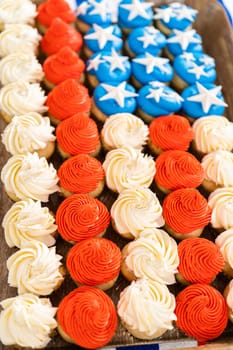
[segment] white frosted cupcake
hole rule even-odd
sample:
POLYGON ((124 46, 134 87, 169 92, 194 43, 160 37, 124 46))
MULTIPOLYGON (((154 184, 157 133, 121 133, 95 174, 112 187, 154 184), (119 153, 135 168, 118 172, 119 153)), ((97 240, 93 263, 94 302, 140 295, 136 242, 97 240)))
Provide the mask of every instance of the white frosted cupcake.
POLYGON ((176 283, 175 275, 178 271, 177 269, 179 262, 177 244, 175 240, 171 237, 165 231, 154 228, 148 228, 141 232, 139 238, 125 245, 122 251, 122 258, 121 271, 124 276, 130 281, 145 277, 146 278, 161 283, 170 285, 176 283))
POLYGON ((150 228, 158 228, 164 226, 164 220, 162 214, 162 208, 160 204, 159 200, 154 192, 147 188, 139 187, 135 188, 130 188, 125 190, 121 192, 117 199, 113 204, 111 208, 112 225, 113 225, 115 231, 125 238, 130 239, 138 238, 143 230, 150 228))
POLYGON ((2 142, 5 146, 7 151, 13 155, 20 154, 25 154, 36 151, 40 157, 45 156, 43 157, 49 158, 53 154, 55 147, 55 137, 53 133, 55 129, 54 127, 50 125, 50 121, 49 117, 44 117, 39 114, 35 112, 31 112, 23 115, 13 117, 10 123, 7 125, 2 134, 2 142))
POLYGON ((110 150, 123 147, 127 144, 127 145, 137 149, 141 150, 147 141, 149 132, 148 127, 141 119, 134 115, 129 113, 118 113, 110 116, 105 122, 101 131, 101 138, 104 148, 109 151, 110 150))
POLYGON ((168 330, 173 330, 173 323, 176 319, 176 316, 174 312, 175 308, 175 299, 174 295, 170 293, 166 285, 147 279, 140 279, 133 282, 121 292, 119 301, 117 307, 119 316, 124 327, 135 337, 141 339, 148 339, 148 340, 156 338, 160 336, 168 330))
POLYGON ((57 187, 58 179, 56 170, 52 165, 47 162, 45 157, 40 158, 36 152, 34 153, 29 153, 26 155, 16 155, 9 158, 7 162, 2 169, 1 174, 1 179, 4 185, 5 190, 10 198, 15 201, 22 199, 30 198, 35 200, 39 200, 43 202, 47 202, 49 198, 49 195, 58 191, 58 185, 57 187))
POLYGON ((223 293, 224 297, 225 297, 228 308, 228 315, 229 319, 233 324, 233 280, 231 280, 227 285, 223 293))
POLYGON ((233 278, 233 253, 232 255, 233 247, 233 228, 230 229, 225 231, 218 235, 215 241, 216 245, 219 247, 222 254, 224 258, 225 264, 223 270, 224 273, 230 277, 233 278))
POLYGON ((39 298, 38 296, 31 294, 25 294, 6 299, 1 302, 2 310, 0 314, 0 340, 4 345, 37 349, 45 348, 50 341, 55 329, 57 325, 55 318, 57 308, 53 307, 49 299, 47 298, 39 298))
POLYGON ((208 204, 211 209, 212 209, 211 220, 211 225, 216 229, 220 231, 225 230, 227 230, 233 227, 233 187, 222 187, 224 188, 219 188, 215 190, 215 191, 211 193, 208 199, 208 204))
POLYGON ((139 150, 135 149, 129 145, 125 147, 112 150, 107 153, 105 160, 103 163, 103 167, 105 171, 106 181, 107 187, 111 190, 119 193, 128 188, 136 187, 141 186, 148 188, 151 184, 153 180, 156 171, 155 166, 155 162, 152 157, 144 154, 139 150))
POLYGON ((42 207, 41 202, 32 200, 27 198, 27 199, 14 203, 5 215, 2 222, 2 226, 4 230, 4 234, 6 242, 10 248, 15 247, 21 248, 25 242, 33 240, 41 241, 48 246, 51 246, 55 244, 55 240, 54 236, 57 230, 57 226, 55 223, 55 219, 53 215, 47 207, 42 207))
POLYGON ((0 30, 4 29, 6 24, 15 24, 20 23, 25 24, 34 25, 37 12, 36 11, 36 4, 29 0, 5 0, 1 2, 0 24, 0 30))
POLYGON ((30 83, 22 81, 18 82, 11 83, 3 87, 0 91, 0 111, 3 118, 8 124, 14 116, 24 114, 31 112, 43 113, 47 111, 47 107, 44 104, 46 100, 45 92, 43 91, 38 83, 30 83))

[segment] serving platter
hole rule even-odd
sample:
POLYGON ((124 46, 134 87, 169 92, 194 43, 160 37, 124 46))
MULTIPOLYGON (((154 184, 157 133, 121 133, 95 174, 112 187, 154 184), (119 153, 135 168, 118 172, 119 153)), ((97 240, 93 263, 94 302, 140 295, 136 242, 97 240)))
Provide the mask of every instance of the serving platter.
MULTIPOLYGON (((217 73, 217 83, 222 85, 224 97, 228 105, 225 114, 229 119, 233 121, 233 33, 226 16, 221 6, 214 0, 187 0, 179 2, 185 3, 197 9, 199 13, 195 23, 195 27, 203 39, 203 44, 205 52, 214 57, 216 61, 217 73)), ((120 322, 116 333, 112 340, 107 346, 113 347, 130 345, 154 343, 168 343, 180 341, 185 341, 189 338, 175 326, 173 330, 167 332, 160 337, 150 342, 139 340, 130 335, 123 327, 120 322)), ((0 288, 0 300, 16 295, 16 289, 8 286, 7 281, 8 274, 6 267, 6 259, 17 250, 9 248, 5 241, 2 227, 0 227, 0 279, 1 283, 0 288)), ((233 349, 233 324, 229 323, 227 328, 219 338, 214 340, 210 345, 206 345, 203 349, 233 349)), ((64 283, 60 288, 50 296, 53 305, 57 306, 61 299, 76 287, 67 273, 64 283)), ((114 286, 107 293, 117 305, 120 293, 129 283, 120 275, 114 286)), ((3 217, 13 203, 6 194, 1 183, 0 186, 0 222, 2 222, 3 217)), ((48 345, 47 349, 74 349, 75 345, 65 342, 57 333, 48 345)), ((104 236, 117 243, 121 249, 127 242, 127 241, 114 232, 111 225, 104 236)), ((57 248, 57 252, 63 256, 63 263, 65 263, 65 258, 71 245, 65 242, 58 236, 56 244, 57 248)), ((117 196, 105 188, 99 199, 105 203, 109 209, 117 196)), ((48 206, 54 213, 63 199, 58 193, 51 196, 48 206)), ((229 280, 221 273, 212 284, 222 292, 225 286, 229 280)), ((2 143, 0 143, 0 170, 10 156, 6 151, 2 143)), ((204 231, 202 237, 214 240, 217 234, 209 225, 204 231)), ((57 169, 63 161, 56 151, 50 160, 57 169)), ((183 288, 178 283, 169 287, 170 291, 176 295, 183 288)), ((155 8, 166 3, 171 3, 171 0, 165 1, 154 0, 155 8)), ((2 132, 6 125, 4 121, 0 118, 0 131, 2 132)), ((154 186, 153 188, 162 202, 163 196, 154 186)), ((9 349, 0 344, 0 349, 9 349)), ((104 159, 103 152, 100 156, 100 160, 104 159)), ((103 125, 98 124, 99 128, 103 125)))

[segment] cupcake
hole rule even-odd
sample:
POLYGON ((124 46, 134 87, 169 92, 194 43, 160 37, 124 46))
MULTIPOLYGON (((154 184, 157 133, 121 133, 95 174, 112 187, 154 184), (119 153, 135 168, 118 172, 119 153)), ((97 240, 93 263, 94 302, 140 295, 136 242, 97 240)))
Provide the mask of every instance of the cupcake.
POLYGON ((56 131, 57 145, 59 153, 61 154, 63 158, 68 158, 75 155, 83 153, 94 157, 98 155, 101 148, 100 139, 97 126, 94 120, 88 117, 86 113, 78 113, 64 120, 57 126, 56 131))
POLYGON ((233 305, 232 301, 233 295, 233 280, 231 280, 226 286, 223 294, 226 300, 226 301, 228 308, 228 316, 229 320, 233 323, 233 305))
POLYGON ((101 131, 101 138, 103 146, 105 150, 109 151, 113 149, 120 148, 124 147, 127 142, 127 145, 139 150, 141 150, 146 143, 148 136, 148 127, 141 119, 134 115, 129 113, 118 113, 110 116, 105 121, 101 131))
POLYGON ((120 273, 121 257, 121 252, 118 246, 113 242, 104 238, 88 238, 76 244, 69 250, 66 261, 66 267, 72 278, 78 286, 85 285, 99 288, 103 290, 110 289, 115 283, 120 273))
POLYGON ((125 146, 124 148, 120 148, 112 150, 108 152, 103 163, 103 167, 105 171, 106 179, 106 184, 109 189, 115 192, 119 193, 126 189, 133 188, 140 186, 147 188, 151 185, 156 170, 154 161, 152 157, 144 154, 141 151, 129 146, 125 146))
POLYGON ((130 188, 122 191, 116 200, 113 204, 111 208, 111 213, 112 223, 114 230, 118 233, 124 238, 131 239, 138 238, 143 230, 153 228, 158 228, 164 226, 164 220, 162 214, 162 208, 156 194, 147 188, 139 187, 134 188, 130 188))
POLYGON ((215 243, 219 248, 224 258, 225 263, 223 269, 224 275, 225 273, 228 277, 233 278, 233 258, 232 254, 233 244, 233 228, 231 228, 227 230, 218 235, 215 241, 215 243))
POLYGON ((12 254, 7 260, 6 264, 8 271, 8 282, 11 287, 17 288, 18 294, 31 293, 35 295, 45 296, 50 294, 55 290, 59 288, 63 281, 65 272, 61 262, 62 256, 57 254, 55 247, 48 248, 44 243, 37 241, 31 241, 23 244, 21 249, 12 254))
POLYGON ((169 292, 169 290, 166 285, 147 279, 140 279, 133 282, 120 293, 120 298, 117 305, 117 310, 122 324, 134 337, 145 340, 152 340, 164 334, 168 330, 173 330, 173 321, 177 319, 174 312, 175 308, 175 298, 173 294, 169 292))
POLYGON ((51 121, 56 125, 62 121, 78 113, 83 113, 89 115, 90 110, 91 106, 91 100, 88 91, 86 87, 79 83, 74 79, 67 79, 58 85, 51 91, 49 93, 47 97, 46 104, 51 121))
POLYGON ((58 230, 63 239, 71 243, 74 243, 94 237, 99 237, 103 236, 110 223, 110 215, 106 206, 100 201, 87 195, 80 195, 76 194, 64 200, 59 206, 56 213, 56 221, 58 228, 58 230))
POLYGON ((210 83, 214 82, 216 78, 216 74, 215 63, 214 59, 208 55, 198 52, 189 53, 185 52, 182 54, 175 57, 173 64, 174 72, 174 76, 172 82, 172 84, 176 90, 181 91, 189 85, 194 85, 197 81, 202 84, 210 83))
POLYGON ((58 306, 57 314, 58 330, 61 336, 67 341, 88 349, 93 349, 101 347, 107 344, 111 340, 115 333, 117 326, 117 314, 115 306, 110 297, 104 292, 98 288, 87 286, 82 286, 74 290, 65 296, 58 306))
POLYGON ((162 153, 157 157, 156 162, 156 173, 154 179, 157 186, 162 192, 167 193, 176 190, 184 188, 195 188, 199 186, 202 182, 204 178, 204 170, 201 164, 191 153, 183 151, 175 150, 170 150, 162 153))
POLYGON ((120 83, 114 82, 101 83, 94 89, 92 101, 92 106, 91 111, 94 117, 101 121, 105 121, 110 115, 120 113, 133 113, 136 108, 136 98, 137 94, 133 86, 124 81, 120 83))
POLYGON ((2 134, 2 142, 5 146, 7 151, 12 155, 32 153, 36 151, 40 157, 49 158, 53 154, 55 147, 55 136, 53 135, 54 127, 50 126, 50 121, 48 117, 44 117, 39 114, 35 112, 31 112, 23 115, 18 116, 14 116, 9 124, 7 125, 2 134))
POLYGON ((207 191, 211 192, 215 190, 220 187, 233 187, 233 179, 231 175, 233 171, 233 153, 228 151, 220 150, 219 151, 215 151, 208 154, 204 156, 201 162, 203 168, 205 173, 204 179, 202 185, 207 191))
POLYGON ((58 52, 46 58, 43 64, 44 77, 43 81, 48 89, 53 89, 57 85, 66 80, 71 78, 76 80, 79 82, 84 82, 84 76, 85 64, 83 60, 78 56, 76 52, 72 50, 69 46, 66 46, 61 48, 58 52))
POLYGON ((27 24, 32 26, 35 24, 36 10, 36 4, 29 0, 18 0, 16 1, 12 0, 2 1, 1 8, 0 28, 0 32, 4 30, 6 25, 11 24, 27 24))
POLYGON ((132 59, 132 80, 136 88, 139 88, 143 85, 151 83, 149 82, 157 81, 161 82, 168 83, 172 80, 173 76, 173 69, 169 62, 168 58, 159 57, 149 53, 150 52, 146 52, 139 55, 132 59))
POLYGON ((155 155, 160 155, 163 151, 174 150, 187 151, 192 140, 194 136, 194 133, 191 126, 187 119, 179 115, 173 115, 167 116, 163 116, 155 118, 149 125, 149 134, 148 145, 151 152, 155 155))
POLYGON ((28 197, 27 199, 14 203, 11 207, 6 213, 3 218, 2 225, 4 232, 5 241, 10 248, 14 247, 21 248, 25 242, 29 242, 35 240, 43 243, 49 247, 55 244, 55 236, 57 229, 54 216, 50 210, 46 207, 42 207, 41 202, 39 201, 34 201, 28 197))
POLYGON ((125 245, 122 250, 122 258, 121 271, 125 278, 131 281, 140 278, 144 278, 164 284, 175 284, 175 275, 179 262, 177 247, 175 240, 168 235, 165 231, 154 228, 148 228, 141 232, 139 237, 135 240, 125 245))
POLYGON ((18 81, 9 84, 3 87, 0 91, 0 111, 3 118, 8 124, 15 115, 22 115, 27 113, 36 112, 41 114, 47 111, 47 107, 44 104, 46 99, 45 92, 43 91, 38 83, 31 83, 23 81, 18 81))
POLYGON ((3 182, 5 191, 12 200, 16 201, 28 198, 48 203, 49 195, 58 191, 58 187, 57 185, 58 179, 56 170, 50 162, 50 165, 44 157, 40 158, 36 152, 34 153, 28 153, 25 155, 15 155, 8 159, 1 172, 1 181, 3 182))
POLYGON ((138 91, 137 102, 137 112, 141 117, 145 121, 149 123, 155 118, 159 116, 166 116, 175 113, 181 109, 183 100, 180 95, 171 88, 167 86, 163 83, 156 81, 154 81, 144 86, 138 91))
POLYGON ((219 248, 211 241, 204 238, 195 237, 191 238, 187 238, 178 244, 178 249, 179 261, 178 272, 176 275, 177 280, 183 284, 195 283, 210 284, 215 278, 222 270, 224 265, 224 259, 221 253, 219 248))
POLYGON ((209 198, 208 199, 208 204, 211 209, 212 209, 211 222, 212 227, 216 229, 218 231, 222 231, 227 230, 233 227, 233 187, 221 187, 223 188, 218 188, 210 194, 209 198))
POLYGON ((176 326, 189 336, 194 338, 203 344, 207 341, 212 340, 220 336, 227 326, 228 314, 227 306, 223 295, 213 287, 208 285, 197 283, 199 284, 194 284, 187 287, 178 294, 176 298, 176 304, 175 313, 177 317, 176 326))
POLYGON ((221 92, 221 86, 217 86, 213 84, 209 83, 203 85, 197 82, 196 84, 189 86, 182 91, 181 95, 184 101, 182 106, 183 112, 190 120, 191 122, 198 118, 206 116, 217 115, 221 116, 224 112, 226 106, 228 105, 224 102, 224 98, 221 92))
POLYGON ((31 83, 40 83, 43 77, 43 73, 41 65, 34 55, 34 54, 30 53, 18 52, 10 54, 1 59, 0 64, 0 80, 2 86, 21 80, 31 83))
POLYGON ((42 34, 46 34, 45 33, 50 26, 54 18, 58 17, 62 19, 65 23, 71 24, 74 23, 75 19, 76 18, 75 13, 71 8, 68 2, 64 0, 47 0, 39 5, 37 8, 37 16, 36 18, 37 26, 39 30, 42 34))
POLYGON ((61 165, 58 170, 58 174, 60 189, 61 193, 66 197, 68 197, 73 194, 87 194, 93 197, 99 196, 102 191, 104 187, 105 181, 105 174, 104 170, 100 161, 86 154, 79 154, 64 161, 61 165))
POLYGON ((82 48, 83 42, 81 34, 77 31, 71 26, 58 17, 53 19, 53 20, 50 26, 45 34, 42 39, 40 43, 41 50, 48 56, 56 53, 63 47, 68 46, 77 53, 82 48))
POLYGON ((28 292, 27 294, 20 295, 2 300, 0 304, 2 308, 0 315, 0 340, 4 345, 9 346, 20 347, 32 349, 42 349, 46 347, 50 341, 57 326, 55 316, 57 308, 53 307, 49 299, 47 298, 41 298, 28 292))
POLYGON ((110 51, 113 47, 116 51, 120 51, 123 45, 122 34, 121 30, 117 24, 103 26, 103 27, 97 24, 93 24, 93 25, 87 32, 84 36, 84 46, 83 51, 86 57, 92 56, 95 52, 102 51, 110 51))
POLYGON ((92 55, 87 62, 87 78, 92 88, 94 88, 102 82, 115 82, 119 83, 129 79, 131 72, 131 65, 128 56, 123 56, 117 53, 113 47, 111 51, 104 51, 98 52, 92 55))
POLYGON ((163 214, 165 222, 165 229, 173 236, 177 239, 181 240, 192 237, 196 237, 200 236, 204 228, 204 227, 208 225, 211 219, 211 210, 208 205, 207 200, 200 193, 197 189, 191 189, 187 188, 185 189, 179 189, 167 195, 163 203, 163 214))
POLYGON ((152 26, 147 26, 143 27, 140 27, 133 29, 127 38, 125 44, 125 49, 127 53, 130 57, 134 57, 143 54, 147 52, 155 56, 160 55, 162 50, 166 44, 166 37, 158 30, 152 26))
POLYGON ((233 123, 229 121, 226 117, 222 116, 221 117, 213 115, 208 116, 196 119, 192 126, 194 133, 193 147, 195 151, 197 151, 200 155, 204 155, 215 151, 222 150, 231 151, 233 148, 233 123))

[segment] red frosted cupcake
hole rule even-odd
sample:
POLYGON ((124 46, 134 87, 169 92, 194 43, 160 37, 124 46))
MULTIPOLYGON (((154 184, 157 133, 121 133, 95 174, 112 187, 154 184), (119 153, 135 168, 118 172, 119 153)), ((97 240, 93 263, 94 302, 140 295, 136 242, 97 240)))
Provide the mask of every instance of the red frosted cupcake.
POLYGON ((155 118, 151 123, 149 127, 149 136, 148 145, 152 153, 156 155, 168 150, 179 150, 186 151, 189 147, 190 143, 194 137, 194 133, 191 126, 189 122, 186 118, 179 115, 172 115, 168 116, 163 116, 155 118))
POLYGON ((51 55, 59 51, 63 46, 69 46, 73 50, 77 52, 82 48, 83 42, 81 34, 77 31, 71 26, 63 21, 63 20, 59 18, 55 18, 52 22, 46 33, 43 37, 40 43, 42 51, 47 55, 51 55))
POLYGON ((60 183, 60 189, 62 193, 66 198, 73 194, 87 194, 93 197, 97 197, 102 191, 104 187, 105 181, 105 175, 104 170, 100 161, 88 155, 84 154, 80 154, 70 158, 63 162, 58 171, 58 176, 60 183))
POLYGON ((200 236, 205 226, 209 224, 211 217, 211 210, 208 205, 207 201, 204 196, 202 196, 198 190, 194 189, 179 189, 167 195, 163 203, 163 216, 165 220, 165 227, 168 232, 173 236, 178 239, 183 239, 187 238, 200 236))
POLYGON ((67 341, 88 349, 95 349, 106 345, 112 338, 115 333, 117 326, 117 314, 115 305, 109 296, 100 289, 88 286, 83 286, 74 290, 67 295, 65 297, 60 303, 58 307, 57 314, 58 330, 61 336, 67 341))
POLYGON ((100 139, 98 129, 96 124, 94 120, 90 118, 84 113, 79 113, 63 121, 57 126, 56 130, 56 134, 58 149, 63 158, 67 158, 81 153, 88 154, 94 157, 98 154, 101 148, 100 139))
POLYGON ((85 64, 83 60, 78 56, 76 52, 72 50, 69 46, 66 46, 61 48, 58 52, 50 56, 45 60, 43 64, 44 78, 44 82, 47 88, 52 89, 57 85, 67 79, 72 78, 80 82, 84 82, 84 76, 85 64))
POLYGON ((178 244, 178 251, 179 259, 178 272, 176 275, 177 280, 183 284, 196 283, 210 284, 218 273, 222 271, 224 264, 224 259, 218 247, 211 241, 204 238, 197 238, 189 238, 184 240, 178 244))
POLYGON ((49 93, 46 101, 46 105, 48 108, 50 118, 52 122, 56 125, 61 121, 70 117, 78 113, 86 113, 88 116, 90 111, 91 105, 91 100, 88 91, 86 87, 79 83, 74 79, 67 79, 58 85, 49 93))
POLYGON ((76 194, 64 200, 59 206, 56 213, 56 223, 58 227, 58 231, 64 240, 68 241, 71 243, 75 243, 89 238, 98 236, 98 237, 102 236, 105 232, 110 223, 110 215, 106 206, 101 202, 97 199, 91 197, 87 195, 78 195, 76 194))
POLYGON ((54 18, 58 17, 68 24, 70 24, 74 22, 76 18, 75 12, 71 9, 67 1, 63 0, 47 0, 38 6, 37 11, 37 16, 36 18, 37 22, 37 26, 40 32, 43 34, 47 31, 48 28, 51 24, 54 18))
POLYGON ((200 162, 190 153, 183 151, 175 150, 172 150, 161 153, 156 160, 156 173, 154 178, 158 188, 165 193, 169 193, 171 191, 183 188, 195 188, 199 186, 202 182, 204 178, 204 170, 200 162))
POLYGON ((72 278, 78 285, 85 285, 94 286, 104 290, 111 288, 117 280, 120 271, 121 261, 121 251, 115 243, 105 238, 89 238, 91 239, 86 239, 72 247, 68 253, 66 263, 66 267, 72 278))
POLYGON ((175 313, 177 317, 176 325, 189 336, 196 338, 200 342, 205 342, 217 338, 226 329, 228 318, 228 310, 226 302, 224 298, 220 293, 220 292, 211 286, 203 284, 194 284, 187 287, 176 296, 176 306, 175 313))

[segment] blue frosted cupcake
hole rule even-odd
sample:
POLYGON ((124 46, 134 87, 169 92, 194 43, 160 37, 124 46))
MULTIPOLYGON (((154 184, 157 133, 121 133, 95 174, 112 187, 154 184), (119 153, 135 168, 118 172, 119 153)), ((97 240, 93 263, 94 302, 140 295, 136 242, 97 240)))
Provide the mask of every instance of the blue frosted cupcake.
POLYGON ((132 29, 139 27, 147 26, 152 24, 153 18, 153 12, 152 8, 153 4, 152 2, 148 2, 141 0, 121 0, 118 11, 118 23, 119 25, 125 33, 129 33, 132 29))
POLYGON ((202 84, 208 83, 212 83, 216 80, 216 75, 215 62, 213 58, 206 54, 202 53, 195 53, 197 52, 191 53, 186 52, 182 54, 177 56, 176 57, 173 63, 174 72, 174 76, 172 82, 174 88, 180 91, 187 87, 189 85, 196 84, 194 83, 198 82, 202 84))
POLYGON ((82 2, 78 5, 76 13, 77 13, 77 18, 76 23, 77 27, 82 33, 86 33, 94 23, 100 26, 106 25, 110 25, 111 23, 111 15, 110 10, 107 4, 106 0, 87 0, 82 2))
POLYGON ((96 24, 92 24, 94 25, 89 29, 87 33, 84 37, 84 43, 85 45, 83 50, 86 57, 90 57, 92 55, 96 52, 104 50, 105 51, 110 51, 113 47, 116 51, 120 51, 123 45, 122 34, 122 32, 120 28, 116 24, 102 27, 96 24))
POLYGON ((141 117, 145 121, 149 123, 155 118, 159 116, 164 116, 172 114, 180 110, 182 106, 183 100, 181 96, 174 90, 163 83, 156 81, 144 86, 138 91, 137 104, 137 112, 141 117))
POLYGON ((154 17, 156 21, 157 28, 161 30, 164 34, 169 35, 173 29, 177 29, 183 31, 191 29, 193 23, 196 18, 198 11, 182 3, 175 2, 168 5, 164 5, 156 9, 156 13, 154 17))
POLYGON ((135 87, 139 88, 143 85, 150 83, 152 81, 160 81, 165 83, 169 83, 173 77, 173 69, 167 58, 157 57, 147 52, 138 56, 132 60, 132 80, 135 86, 135 87))
POLYGON ((124 81, 120 83, 118 82, 108 82, 99 84, 94 90, 93 94, 92 103, 92 107, 91 111, 93 116, 97 118, 98 120, 105 121, 110 115, 118 113, 133 113, 136 108, 136 98, 137 94, 133 86, 124 81))
POLYGON ((172 60, 177 56, 183 53, 184 52, 203 52, 202 42, 202 38, 201 37, 196 31, 197 30, 191 29, 193 30, 182 31, 178 30, 174 30, 169 36, 167 39, 167 45, 165 48, 165 52, 167 56, 170 60, 172 60))
POLYGON ((133 30, 131 32, 127 39, 125 44, 125 48, 129 56, 132 57, 148 52, 156 56, 160 54, 162 49, 165 47, 166 43, 166 38, 160 31, 156 29, 152 26, 148 26, 146 27, 140 27, 133 30))
POLYGON ((198 118, 210 115, 222 115, 227 105, 224 100, 221 90, 222 87, 209 83, 203 85, 197 82, 196 84, 189 86, 183 90, 181 95, 184 100, 182 108, 185 115, 189 117, 190 121, 192 121, 198 118))
POLYGON ((110 51, 104 51, 98 52, 91 56, 87 62, 86 70, 87 72, 87 77, 89 82, 92 87, 96 87, 100 82, 121 82, 129 79, 131 72, 131 64, 129 60, 128 56, 123 56, 119 54, 113 49, 110 51))

